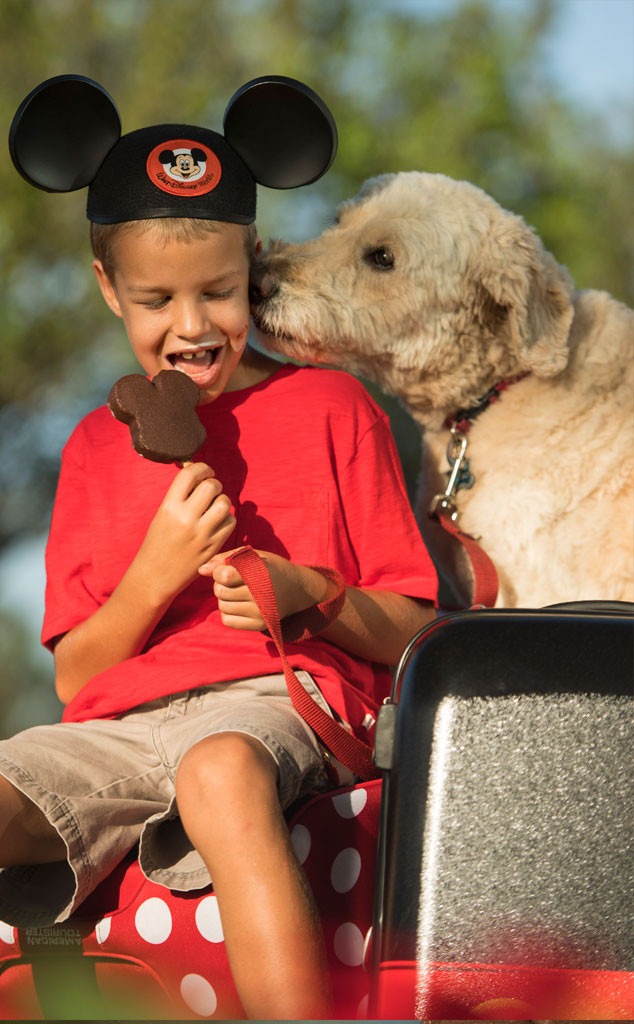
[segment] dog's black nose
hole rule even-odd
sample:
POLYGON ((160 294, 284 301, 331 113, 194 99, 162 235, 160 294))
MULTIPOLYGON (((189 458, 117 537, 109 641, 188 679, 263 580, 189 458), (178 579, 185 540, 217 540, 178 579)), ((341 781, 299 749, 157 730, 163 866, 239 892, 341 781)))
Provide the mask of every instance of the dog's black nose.
POLYGON ((256 265, 251 270, 249 289, 249 294, 251 303, 256 304, 261 303, 269 299, 276 294, 279 289, 278 281, 273 273, 256 265))

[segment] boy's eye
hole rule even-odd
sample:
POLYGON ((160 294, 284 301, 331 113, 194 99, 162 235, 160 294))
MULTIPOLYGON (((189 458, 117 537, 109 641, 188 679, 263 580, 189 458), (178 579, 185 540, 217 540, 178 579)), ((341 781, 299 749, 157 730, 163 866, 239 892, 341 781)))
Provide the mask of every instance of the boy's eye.
MULTIPOLYGON (((215 290, 202 293, 202 296, 205 301, 215 301, 228 299, 235 294, 236 288, 232 287, 215 291, 215 290)), ((171 300, 172 296, 168 294, 145 300, 140 303, 144 308, 151 310, 159 310, 165 307, 171 300)))

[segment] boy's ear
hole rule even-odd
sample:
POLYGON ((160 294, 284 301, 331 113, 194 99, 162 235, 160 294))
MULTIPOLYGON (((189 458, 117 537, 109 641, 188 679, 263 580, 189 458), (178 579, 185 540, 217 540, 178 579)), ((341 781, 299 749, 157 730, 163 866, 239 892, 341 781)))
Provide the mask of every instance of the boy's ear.
POLYGON ((123 317, 117 294, 110 278, 106 272, 101 261, 95 258, 92 265, 94 272, 104 299, 106 303, 113 313, 119 317, 123 317))

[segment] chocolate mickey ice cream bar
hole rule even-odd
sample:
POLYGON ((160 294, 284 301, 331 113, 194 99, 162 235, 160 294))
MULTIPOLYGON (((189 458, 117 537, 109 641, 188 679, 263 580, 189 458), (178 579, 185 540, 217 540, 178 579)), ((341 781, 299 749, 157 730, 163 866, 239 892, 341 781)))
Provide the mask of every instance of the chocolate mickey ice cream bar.
POLYGON ((108 398, 108 407, 116 418, 129 426, 133 447, 141 456, 160 463, 189 462, 206 439, 206 432, 196 413, 199 396, 198 387, 189 377, 177 370, 161 370, 151 381, 140 374, 125 375, 113 385, 108 398))

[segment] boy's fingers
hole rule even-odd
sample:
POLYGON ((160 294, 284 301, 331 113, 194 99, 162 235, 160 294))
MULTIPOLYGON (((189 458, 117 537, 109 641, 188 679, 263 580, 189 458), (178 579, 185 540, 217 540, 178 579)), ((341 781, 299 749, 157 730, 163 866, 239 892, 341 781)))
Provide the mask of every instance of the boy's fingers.
POLYGON ((181 468, 176 478, 185 481, 198 482, 202 479, 208 477, 214 477, 216 472, 207 464, 203 462, 196 463, 191 463, 181 468))
POLYGON ((227 573, 235 574, 242 579, 236 568, 226 564, 226 559, 230 557, 233 553, 240 549, 232 549, 219 552, 211 558, 207 564, 211 567, 214 572, 222 568, 226 569, 227 573))
POLYGON ((170 490, 182 497, 186 497, 193 492, 196 488, 203 480, 215 478, 215 474, 212 468, 204 463, 193 463, 182 468, 174 479, 171 485, 170 490))
MULTIPOLYGON (((225 567, 221 556, 214 555, 199 566, 198 573, 203 576, 217 579, 217 574, 219 569, 224 567, 228 571, 233 571, 229 565, 225 567)), ((221 542, 224 533, 224 540, 228 540, 236 525, 236 520, 234 515, 231 513, 226 516, 224 521, 216 528, 214 535, 221 542)), ((240 576, 236 581, 238 584, 242 582, 240 576)), ((225 585, 232 585, 228 583, 225 585)))
POLYGON ((239 615, 224 613, 222 617, 223 624, 230 628, 246 631, 252 631, 261 630, 263 624, 251 618, 239 615))
POLYGON ((203 575, 212 577, 215 584, 232 588, 243 585, 242 577, 234 567, 225 563, 224 558, 230 552, 224 552, 218 555, 215 555, 200 567, 199 572, 203 575))
POLYGON ((213 574, 215 589, 227 588, 228 591, 234 592, 239 588, 244 587, 245 593, 249 593, 242 578, 235 568, 231 566, 222 565, 217 567, 213 574))
POLYGON ((183 475, 196 476, 201 473, 208 476, 215 476, 215 473, 212 467, 203 462, 198 462, 194 463, 190 463, 182 468, 181 472, 183 475))

